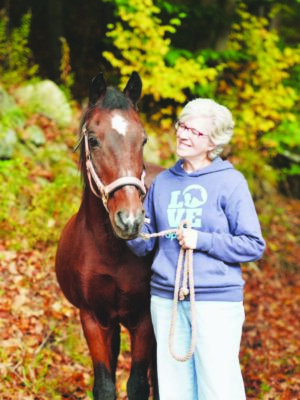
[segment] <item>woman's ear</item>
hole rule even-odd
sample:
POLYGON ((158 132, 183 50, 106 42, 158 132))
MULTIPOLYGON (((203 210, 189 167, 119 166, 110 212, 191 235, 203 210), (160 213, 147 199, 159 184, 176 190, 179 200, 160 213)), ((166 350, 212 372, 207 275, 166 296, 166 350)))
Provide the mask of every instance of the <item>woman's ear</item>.
POLYGON ((216 145, 211 142, 210 143, 208 146, 208 151, 211 151, 213 150, 218 146, 216 145))

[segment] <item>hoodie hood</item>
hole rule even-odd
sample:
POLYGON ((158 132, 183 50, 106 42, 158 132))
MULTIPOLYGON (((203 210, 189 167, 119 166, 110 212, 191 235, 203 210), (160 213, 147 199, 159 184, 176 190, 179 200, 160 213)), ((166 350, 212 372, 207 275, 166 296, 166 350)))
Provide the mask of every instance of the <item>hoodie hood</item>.
POLYGON ((195 177, 212 173, 226 170, 230 169, 234 169, 233 165, 228 161, 227 160, 223 160, 219 157, 218 157, 213 160, 211 164, 201 169, 195 171, 191 173, 188 173, 184 170, 182 166, 184 161, 183 159, 178 160, 176 164, 172 167, 171 167, 169 171, 173 173, 174 175, 183 176, 188 176, 195 177))

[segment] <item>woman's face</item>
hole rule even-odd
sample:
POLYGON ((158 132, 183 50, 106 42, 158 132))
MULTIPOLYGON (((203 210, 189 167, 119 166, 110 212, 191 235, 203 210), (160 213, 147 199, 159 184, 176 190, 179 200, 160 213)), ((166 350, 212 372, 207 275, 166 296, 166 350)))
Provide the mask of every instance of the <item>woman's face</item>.
POLYGON ((211 122, 209 118, 201 117, 194 117, 184 121, 179 121, 177 124, 176 137, 177 135, 177 143, 176 154, 181 158, 188 160, 197 159, 197 158, 208 159, 208 152, 212 150, 215 146, 210 140, 208 134, 211 132, 212 128, 211 122))

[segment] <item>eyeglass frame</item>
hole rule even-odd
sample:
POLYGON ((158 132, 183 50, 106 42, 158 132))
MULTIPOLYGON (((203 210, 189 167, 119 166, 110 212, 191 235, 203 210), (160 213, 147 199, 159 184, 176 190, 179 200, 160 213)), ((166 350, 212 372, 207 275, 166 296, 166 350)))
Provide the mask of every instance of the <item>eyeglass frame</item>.
POLYGON ((194 136, 201 137, 205 136, 207 137, 210 135, 206 134, 205 134, 197 130, 197 129, 186 126, 182 121, 178 120, 177 120, 175 124, 175 130, 178 131, 180 129, 182 129, 188 132, 189 133, 193 134, 194 136))

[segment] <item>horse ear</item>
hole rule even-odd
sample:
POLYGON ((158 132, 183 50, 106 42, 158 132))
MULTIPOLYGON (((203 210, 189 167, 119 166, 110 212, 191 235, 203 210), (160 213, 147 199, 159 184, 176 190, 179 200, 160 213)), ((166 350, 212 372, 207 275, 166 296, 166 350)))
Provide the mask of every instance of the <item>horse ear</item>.
POLYGON ((140 99, 142 91, 142 81, 138 73, 134 71, 131 75, 123 92, 126 96, 130 98, 135 107, 136 106, 139 99, 140 99))
POLYGON ((106 83, 104 79, 103 73, 99 73, 99 74, 95 76, 92 80, 89 92, 89 105, 91 106, 95 105, 98 100, 105 95, 106 91, 106 83))

